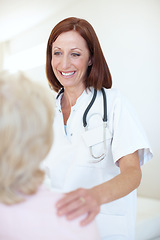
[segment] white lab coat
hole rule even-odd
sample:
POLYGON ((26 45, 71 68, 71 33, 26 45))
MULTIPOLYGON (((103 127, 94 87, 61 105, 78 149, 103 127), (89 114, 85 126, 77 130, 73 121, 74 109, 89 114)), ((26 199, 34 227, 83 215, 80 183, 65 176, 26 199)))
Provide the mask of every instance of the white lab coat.
MULTIPOLYGON (((62 192, 68 192, 76 189, 80 187, 85 188, 89 188, 107 181, 120 173, 117 160, 126 155, 134 152, 138 149, 139 153, 139 157, 141 165, 151 159, 152 155, 148 141, 134 111, 124 96, 121 95, 120 92, 114 89, 104 89, 107 97, 107 113, 108 119, 106 131, 106 157, 100 161, 95 160, 91 155, 89 150, 89 146, 93 146, 93 151, 96 156, 98 156, 104 151, 103 140, 103 124, 102 120, 103 114, 103 99, 101 91, 97 91, 97 97, 87 116, 88 130, 86 133, 83 126, 83 115, 86 108, 90 102, 93 95, 93 87, 90 91, 86 89, 78 99, 76 103, 72 108, 70 116, 67 122, 67 135, 65 134, 63 117, 60 105, 62 94, 58 97, 56 107, 56 113, 54 123, 54 142, 51 150, 46 159, 46 170, 53 189, 62 192)), ((97 217, 97 221, 102 239, 125 239, 130 240, 134 239, 134 234, 136 211, 136 190, 128 195, 120 199, 107 204, 102 205, 100 213, 97 217)))

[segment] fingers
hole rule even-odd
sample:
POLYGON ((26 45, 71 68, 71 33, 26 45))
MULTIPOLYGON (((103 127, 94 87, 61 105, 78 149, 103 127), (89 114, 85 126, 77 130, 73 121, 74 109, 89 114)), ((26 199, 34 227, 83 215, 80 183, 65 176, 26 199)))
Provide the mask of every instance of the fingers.
POLYGON ((58 210, 57 213, 59 216, 66 215, 68 219, 69 214, 71 216, 72 216, 74 212, 75 214, 73 215, 78 216, 80 215, 75 213, 83 212, 82 213, 82 215, 85 211, 84 210, 82 211, 83 207, 84 209, 84 202, 82 202, 81 198, 75 198, 71 200, 70 201, 67 197, 67 199, 61 199, 64 200, 57 204, 58 208, 56 209, 58 210))
POLYGON ((87 213, 87 208, 85 207, 78 207, 80 208, 76 208, 75 210, 69 212, 66 216, 68 220, 72 220, 83 215, 87 213))
POLYGON ((80 222, 81 227, 82 226, 85 226, 91 222, 93 221, 97 214, 93 213, 88 213, 87 217, 83 220, 80 222))
POLYGON ((65 215, 68 220, 71 220, 81 216, 82 215, 86 216, 85 217, 81 222, 80 224, 84 226, 91 222, 99 212, 100 208, 100 207, 97 200, 96 199, 96 194, 93 194, 93 191, 92 191, 88 189, 78 189, 74 191, 66 194, 62 199, 58 201, 56 205, 57 207, 57 213, 60 217, 61 216, 65 215))
POLYGON ((77 200, 79 200, 79 199, 81 195, 79 194, 80 188, 78 192, 78 190, 65 194, 65 196, 61 199, 58 201, 56 205, 57 209, 61 209, 62 207, 66 206, 71 203, 77 200))

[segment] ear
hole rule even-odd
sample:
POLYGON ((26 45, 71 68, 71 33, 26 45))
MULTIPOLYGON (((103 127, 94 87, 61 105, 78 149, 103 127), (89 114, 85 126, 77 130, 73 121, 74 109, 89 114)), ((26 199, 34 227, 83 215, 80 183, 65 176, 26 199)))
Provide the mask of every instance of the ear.
POLYGON ((90 56, 88 63, 88 66, 91 66, 92 64, 92 60, 90 56))

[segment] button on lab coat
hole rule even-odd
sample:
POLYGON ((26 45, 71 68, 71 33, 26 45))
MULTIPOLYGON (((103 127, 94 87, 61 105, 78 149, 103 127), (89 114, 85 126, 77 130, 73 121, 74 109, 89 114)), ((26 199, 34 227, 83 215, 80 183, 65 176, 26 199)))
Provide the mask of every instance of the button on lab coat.
MULTIPOLYGON (((87 116, 88 131, 85 131, 83 124, 83 114, 91 100, 93 95, 93 88, 84 91, 72 108, 66 127, 67 136, 64 129, 64 125, 60 102, 63 93, 58 97, 56 105, 56 111, 53 128, 54 132, 54 142, 50 152, 47 157, 45 162, 47 174, 50 180, 53 189, 62 192, 68 192, 80 188, 91 188, 96 185, 103 183, 111 179, 120 173, 118 164, 118 160, 125 155, 130 154, 138 150, 140 162, 141 165, 151 159, 152 155, 149 144, 143 129, 132 107, 121 93, 114 89, 105 89, 107 100, 107 115, 108 119, 107 124, 105 141, 106 145, 105 158, 98 160, 92 157, 90 153, 89 147, 91 147, 95 156, 101 155, 104 151, 103 126, 103 99, 101 91, 97 91, 97 96, 95 101, 87 116)), ((134 234, 136 211, 136 190, 122 198, 106 204, 102 205, 100 213, 96 218, 102 239, 112 237, 126 239, 130 240, 134 239, 134 234)))

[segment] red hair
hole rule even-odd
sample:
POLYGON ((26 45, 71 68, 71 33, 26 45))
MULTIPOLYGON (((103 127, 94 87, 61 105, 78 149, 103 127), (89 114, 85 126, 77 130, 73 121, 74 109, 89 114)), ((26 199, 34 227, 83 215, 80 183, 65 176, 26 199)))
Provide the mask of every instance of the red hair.
POLYGON ((73 30, 78 32, 85 40, 87 44, 92 62, 92 66, 88 66, 87 75, 87 77, 85 82, 86 88, 93 87, 98 90, 102 88, 103 87, 107 88, 111 88, 112 84, 112 78, 106 61, 103 54, 99 41, 95 32, 93 28, 90 23, 89 24, 86 20, 73 17, 71 17, 63 20, 56 25, 51 32, 50 36, 48 40, 47 49, 46 68, 46 72, 47 78, 49 82, 49 85, 57 92, 63 87, 60 83, 56 77, 54 73, 51 65, 52 55, 52 44, 57 38, 61 33, 73 30))

